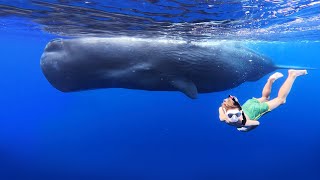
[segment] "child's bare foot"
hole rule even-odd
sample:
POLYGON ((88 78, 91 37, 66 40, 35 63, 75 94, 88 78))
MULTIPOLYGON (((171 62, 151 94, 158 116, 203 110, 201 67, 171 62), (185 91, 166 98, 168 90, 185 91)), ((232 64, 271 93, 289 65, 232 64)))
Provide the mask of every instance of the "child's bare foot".
POLYGON ((273 82, 279 78, 283 77, 283 74, 279 72, 275 72, 277 73, 272 74, 269 78, 268 80, 272 82, 273 82))
POLYGON ((288 69, 288 74, 296 77, 303 75, 306 75, 307 74, 307 70, 298 70, 290 69, 289 71, 288 69))

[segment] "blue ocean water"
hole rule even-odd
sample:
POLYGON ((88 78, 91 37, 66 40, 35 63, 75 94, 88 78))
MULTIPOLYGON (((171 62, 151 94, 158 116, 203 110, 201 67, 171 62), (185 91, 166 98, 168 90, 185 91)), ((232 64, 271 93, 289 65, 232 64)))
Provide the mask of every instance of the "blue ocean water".
MULTIPOLYGON (((224 179, 300 179, 313 180, 320 179, 320 140, 318 107, 320 84, 320 70, 309 70, 308 75, 298 78, 290 93, 286 104, 261 118, 259 128, 244 134, 218 120, 218 108, 223 100, 229 93, 238 96, 241 103, 254 96, 259 96, 268 75, 255 82, 247 82, 236 88, 216 93, 202 94, 194 101, 179 92, 153 92, 138 90, 116 89, 108 89, 71 93, 62 93, 51 86, 45 78, 40 67, 40 58, 46 44, 52 39, 58 37, 98 36, 102 37, 131 36, 129 37, 171 39, 204 43, 209 45, 217 40, 238 41, 270 57, 278 64, 320 68, 319 54, 320 50, 320 1, 239 1, 235 0, 229 1, 136 0, 128 1, 78 1, 74 0, 46 1, 0 0, 0 49, 1 54, 0 125, 0 180, 17 180, 104 179, 149 179, 172 179, 195 180, 224 179)), ((281 78, 274 85, 271 97, 275 97, 285 78, 281 78)), ((278 70, 286 76, 288 70, 278 70)))

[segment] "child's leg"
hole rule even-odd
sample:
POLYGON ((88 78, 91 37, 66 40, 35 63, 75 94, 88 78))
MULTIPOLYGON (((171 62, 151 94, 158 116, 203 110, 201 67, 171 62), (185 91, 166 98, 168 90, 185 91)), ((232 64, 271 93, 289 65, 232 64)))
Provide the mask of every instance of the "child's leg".
POLYGON ((272 110, 285 103, 288 95, 289 94, 293 84, 296 78, 299 76, 307 74, 307 71, 305 70, 289 70, 288 72, 288 76, 285 82, 284 83, 281 87, 278 93, 278 97, 265 103, 269 104, 268 105, 270 110, 272 110))
POLYGON ((283 74, 279 72, 277 72, 275 73, 268 78, 267 82, 264 87, 262 93, 262 97, 258 99, 260 103, 261 102, 265 102, 269 100, 271 92, 272 86, 275 80, 277 80, 279 78, 283 77, 283 74))

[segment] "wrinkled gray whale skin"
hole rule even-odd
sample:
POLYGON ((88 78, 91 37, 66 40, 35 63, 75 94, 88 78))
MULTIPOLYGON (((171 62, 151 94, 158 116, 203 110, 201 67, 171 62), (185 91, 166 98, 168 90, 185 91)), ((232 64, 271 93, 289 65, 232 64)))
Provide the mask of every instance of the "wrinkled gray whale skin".
POLYGON ((254 81, 258 80, 267 74, 277 69, 270 59, 247 48, 231 43, 221 41, 209 46, 203 46, 187 43, 124 38, 79 38, 75 39, 54 39, 48 43, 41 57, 40 65, 45 76, 50 83, 57 89, 64 92, 71 92, 104 88, 123 88, 156 91, 178 91, 182 92, 192 99, 197 98, 198 93, 207 93, 227 90, 238 86, 247 81, 254 81))

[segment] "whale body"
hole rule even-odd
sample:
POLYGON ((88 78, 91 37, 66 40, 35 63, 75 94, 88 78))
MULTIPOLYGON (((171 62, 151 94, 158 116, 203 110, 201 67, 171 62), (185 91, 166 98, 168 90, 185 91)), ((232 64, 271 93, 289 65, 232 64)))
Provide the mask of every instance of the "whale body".
POLYGON ((155 91, 178 91, 182 92, 192 99, 197 98, 198 93, 207 93, 227 90, 236 87, 245 82, 258 80, 267 74, 277 69, 271 59, 245 47, 232 43, 221 41, 209 46, 202 46, 189 43, 136 39, 114 38, 77 38, 73 39, 54 39, 47 44, 41 57, 40 63, 43 74, 53 87, 63 92, 70 92, 99 89, 102 88, 122 88, 155 91))

